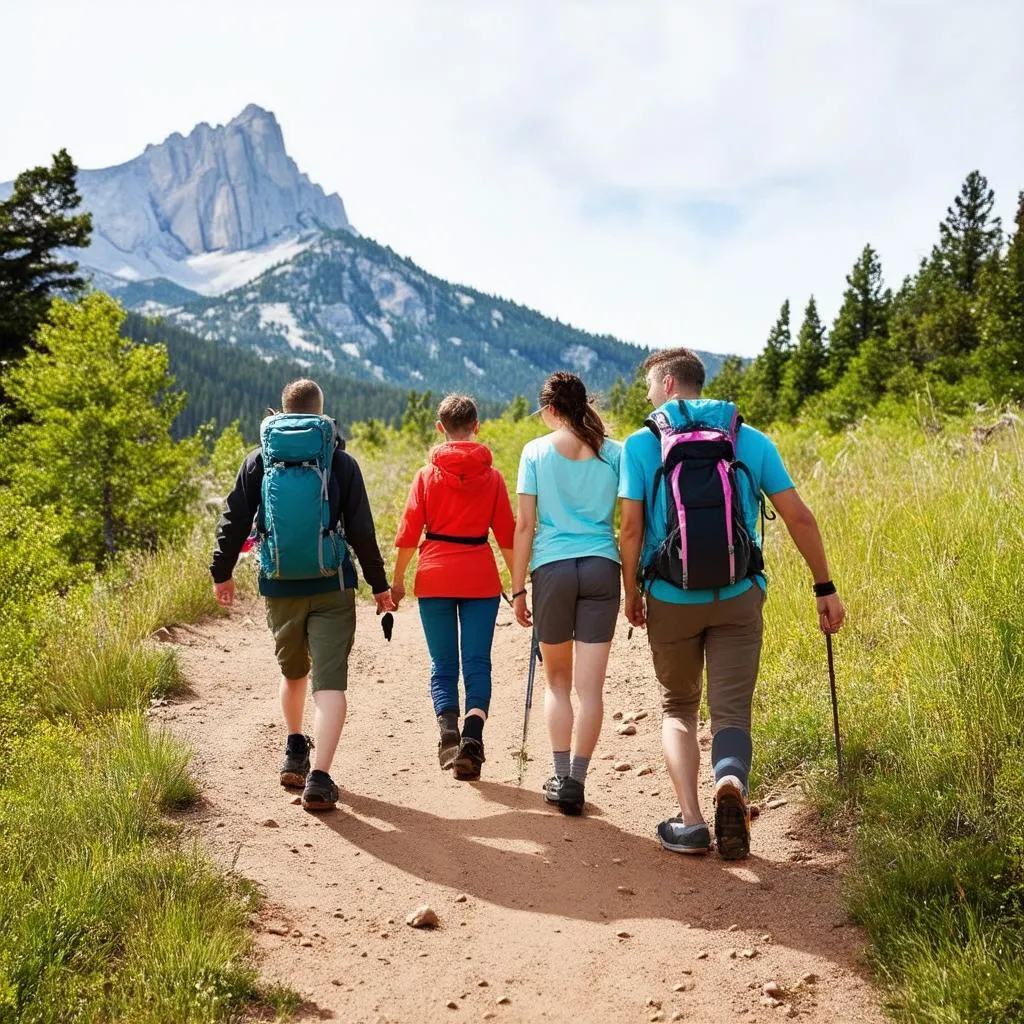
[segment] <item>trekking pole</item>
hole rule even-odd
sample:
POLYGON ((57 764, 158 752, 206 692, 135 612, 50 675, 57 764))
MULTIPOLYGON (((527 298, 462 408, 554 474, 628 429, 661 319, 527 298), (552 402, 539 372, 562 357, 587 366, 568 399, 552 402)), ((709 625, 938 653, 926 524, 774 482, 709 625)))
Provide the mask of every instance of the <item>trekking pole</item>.
POLYGON ((519 762, 518 777, 518 786, 522 785, 527 755, 526 747, 530 712, 532 705, 533 693, 537 662, 542 661, 536 634, 536 629, 531 633, 531 650, 526 691, 523 726, 521 745, 518 757, 519 762))
POLYGON ((833 653, 832 637, 830 633, 825 633, 832 706, 838 777, 841 782, 843 779, 843 767, 838 706, 833 653))

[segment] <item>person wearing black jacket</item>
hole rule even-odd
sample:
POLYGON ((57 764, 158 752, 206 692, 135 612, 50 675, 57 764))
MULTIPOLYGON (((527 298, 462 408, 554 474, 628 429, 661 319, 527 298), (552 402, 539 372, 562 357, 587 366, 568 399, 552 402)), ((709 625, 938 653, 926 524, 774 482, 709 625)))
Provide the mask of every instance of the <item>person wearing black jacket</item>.
MULTIPOLYGON (((355 590, 359 579, 348 552, 338 574, 306 580, 276 580, 260 575, 259 589, 266 601, 268 625, 274 635, 276 655, 281 669, 280 701, 289 736, 280 775, 281 785, 303 787, 303 806, 308 810, 328 810, 336 804, 339 794, 329 772, 347 714, 347 668, 356 625, 355 590), (302 733, 306 693, 311 680, 315 711, 313 739, 302 733), (310 750, 316 753, 311 766, 310 750)), ((339 445, 333 456, 328 492, 332 523, 342 528, 348 549, 354 552, 373 593, 378 614, 395 609, 377 540, 368 497, 358 463, 339 445)), ((233 572, 246 539, 259 518, 264 467, 260 448, 245 457, 218 523, 211 569, 216 599, 225 608, 234 602, 233 572)), ((284 412, 323 414, 323 394, 315 382, 301 379, 286 386, 281 396, 284 412)))

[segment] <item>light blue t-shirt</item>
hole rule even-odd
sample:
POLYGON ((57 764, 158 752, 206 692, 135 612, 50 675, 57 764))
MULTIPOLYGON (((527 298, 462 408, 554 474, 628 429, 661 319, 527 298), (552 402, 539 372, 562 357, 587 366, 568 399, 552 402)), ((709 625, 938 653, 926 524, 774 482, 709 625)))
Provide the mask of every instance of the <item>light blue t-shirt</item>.
MULTIPOLYGON (((644 502, 644 539, 640 566, 649 564, 658 548, 665 541, 668 512, 667 488, 663 485, 658 488, 656 506, 653 501, 655 477, 661 465, 661 442, 648 427, 642 427, 625 440, 621 463, 619 497, 644 502)), ((744 424, 740 427, 736 444, 736 459, 748 467, 758 489, 769 496, 794 486, 775 445, 765 434, 744 424)), ((683 590, 665 580, 657 579, 650 583, 649 591, 657 600, 681 604, 709 603, 715 599, 715 590, 683 590)), ((745 474, 740 472, 737 477, 747 529, 756 543, 760 543, 758 498, 745 474)), ((728 599, 742 594, 753 585, 749 578, 717 590, 719 599, 728 599)), ((685 422, 675 399, 660 407, 675 426, 685 422)), ((685 402, 693 420, 700 422, 702 404, 713 400, 697 399, 685 402)), ((757 576, 757 582, 764 590, 766 586, 763 577, 757 576)))
POLYGON ((604 557, 619 563, 619 555, 614 533, 613 519, 618 489, 622 444, 606 438, 598 458, 576 460, 565 457, 554 446, 550 434, 529 442, 522 452, 518 472, 517 493, 537 496, 537 525, 533 543, 530 570, 558 560, 593 556, 604 557))

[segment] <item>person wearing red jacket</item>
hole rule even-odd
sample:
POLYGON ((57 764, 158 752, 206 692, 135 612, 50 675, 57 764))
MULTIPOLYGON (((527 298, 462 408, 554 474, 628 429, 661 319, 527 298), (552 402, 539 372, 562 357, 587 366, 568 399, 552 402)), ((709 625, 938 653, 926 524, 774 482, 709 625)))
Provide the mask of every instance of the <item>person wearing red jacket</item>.
POLYGON ((484 757, 483 730, 491 700, 491 650, 502 587, 488 535, 492 532, 510 570, 515 523, 504 479, 494 467, 491 450, 474 439, 480 428, 475 401, 463 394, 448 395, 439 406, 437 427, 446 440, 431 451, 429 464, 416 473, 394 544, 398 550, 391 593, 396 607, 405 595, 405 574, 425 532, 413 585, 432 663, 430 689, 440 732, 438 755, 442 769, 452 769, 459 780, 478 780, 484 757), (466 713, 459 731, 459 691, 460 653, 465 692, 466 713))

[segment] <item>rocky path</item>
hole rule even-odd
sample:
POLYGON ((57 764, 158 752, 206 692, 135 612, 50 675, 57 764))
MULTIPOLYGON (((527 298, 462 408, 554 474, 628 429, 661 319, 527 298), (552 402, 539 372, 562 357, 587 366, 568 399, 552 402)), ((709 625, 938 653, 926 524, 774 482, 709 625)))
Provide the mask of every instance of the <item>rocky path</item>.
POLYGON ((607 722, 588 781, 588 816, 571 820, 545 807, 538 788, 550 771, 539 691, 529 733, 531 759, 521 789, 515 779, 529 641, 503 606, 495 641, 495 692, 482 782, 461 784, 436 766, 436 728, 427 691, 427 656, 415 609, 402 607, 391 644, 386 644, 370 610, 363 606, 350 675, 350 715, 335 767, 343 798, 337 812, 314 818, 276 783, 284 735, 276 700, 276 667, 260 604, 252 603, 219 620, 172 631, 192 693, 152 712, 193 745, 205 800, 185 821, 217 860, 256 882, 268 897, 256 940, 264 975, 292 986, 306 1001, 299 1019, 405 1024, 438 1021, 558 1022, 773 1021, 793 1017, 812 1022, 883 1020, 860 960, 865 938, 844 917, 840 903, 842 856, 818 835, 796 792, 771 793, 754 828, 753 856, 740 864, 666 854, 653 836, 654 824, 674 811, 670 785, 660 759, 656 685, 641 632, 627 641, 624 628, 614 644, 606 703, 607 722), (437 911, 439 928, 417 931, 405 918, 423 903, 437 911), (614 713, 644 712, 632 737, 617 734, 614 713))

